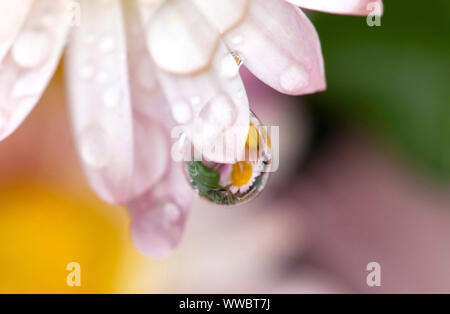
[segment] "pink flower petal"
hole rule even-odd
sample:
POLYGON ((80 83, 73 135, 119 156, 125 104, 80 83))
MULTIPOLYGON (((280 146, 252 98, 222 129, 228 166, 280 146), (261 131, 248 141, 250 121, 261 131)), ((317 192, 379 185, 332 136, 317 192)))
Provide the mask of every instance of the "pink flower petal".
POLYGON ((326 86, 324 72, 323 59, 319 39, 314 27, 301 10, 283 1, 275 0, 265 0, 263 1, 251 1, 247 17, 239 26, 228 32, 223 36, 226 43, 230 49, 236 51, 243 59, 248 69, 260 79, 273 88, 285 94, 296 95, 306 94, 324 90, 326 86))
POLYGON ((238 25, 245 17, 249 6, 250 0, 213 0, 215 1, 207 0, 193 0, 194 2, 204 15, 207 16, 211 24, 215 26, 222 34, 229 30, 238 25))
POLYGON ((7 0, 0 0, 0 62, 6 54, 12 44, 24 22, 26 17, 30 10, 32 6, 32 1, 30 0, 15 1, 7 0))
POLYGON ((168 177, 154 188, 150 190, 144 195, 134 200, 128 204, 132 219, 131 228, 132 235, 134 242, 140 251, 148 256, 158 258, 167 256, 177 245, 181 239, 186 221, 188 211, 192 198, 192 190, 188 184, 184 175, 181 164, 177 163, 172 163, 170 173, 168 177))
MULTIPOLYGON (((202 151, 204 157, 211 161, 224 162, 227 157, 224 153, 218 150, 201 150, 207 146, 211 146, 220 140, 224 140, 228 149, 229 156, 236 156, 244 149, 249 127, 249 106, 244 87, 239 75, 239 69, 235 60, 223 43, 219 41, 212 51, 212 58, 207 66, 189 74, 181 74, 168 70, 161 60, 153 53, 154 58, 158 66, 158 76, 163 90, 171 107, 173 115, 177 123, 186 126, 187 135, 197 149, 202 151)), ((152 18, 157 20, 160 13, 166 16, 182 16, 186 13, 181 11, 189 8, 189 13, 196 17, 195 23, 190 26, 195 34, 199 35, 207 33, 213 33, 207 38, 219 38, 219 33, 205 21, 194 5, 187 2, 182 6, 179 5, 180 1, 170 1, 165 3, 161 9, 155 12, 152 18)), ((181 31, 172 33, 164 40, 176 42, 185 40, 185 32, 181 31)), ((204 48, 202 40, 195 40, 191 43, 197 46, 190 51, 202 50, 204 48)), ((148 37, 149 51, 156 49, 151 41, 154 35, 148 37)), ((144 20, 144 23, 152 28, 154 24, 144 20)), ((189 59, 194 59, 198 56, 189 54, 189 59)), ((164 30, 159 30, 163 33, 156 36, 165 36, 164 30)), ((201 53, 198 58, 205 58, 201 53)))
POLYGON ((331 13, 353 15, 360 15, 365 16, 372 12, 374 4, 379 6, 382 14, 383 6, 382 0, 284 0, 286 1, 304 8, 314 10, 322 11, 331 13))
POLYGON ((69 25, 67 21, 67 1, 36 0, 30 10, 27 18, 9 51, 0 62, 0 141, 11 134, 23 121, 38 101, 52 76, 56 68, 64 46, 69 25))
POLYGON ((71 38, 66 61, 67 70, 66 74, 72 124, 81 163, 90 184, 100 197, 111 203, 123 203, 129 198, 134 163, 133 148, 133 120, 128 79, 128 71, 124 27, 121 4, 120 0, 102 1, 80 0, 82 12, 80 26, 75 28, 71 38))
MULTIPOLYGON (((209 66, 220 38, 219 34, 210 28, 197 9, 190 1, 178 0, 173 1, 167 1, 158 9, 150 20, 146 21, 148 36, 148 46, 152 56, 157 66, 169 72, 181 74, 187 74, 199 71, 209 66)), ((150 2, 142 2, 142 10, 153 4, 150 2)))
POLYGON ((132 183, 129 199, 133 199, 141 195, 161 180, 168 170, 170 161, 170 129, 174 124, 167 102, 163 96, 156 78, 155 69, 145 43, 145 33, 140 20, 135 17, 139 14, 136 2, 129 2, 124 6, 128 59, 131 100, 133 111, 134 143, 134 167, 132 183))

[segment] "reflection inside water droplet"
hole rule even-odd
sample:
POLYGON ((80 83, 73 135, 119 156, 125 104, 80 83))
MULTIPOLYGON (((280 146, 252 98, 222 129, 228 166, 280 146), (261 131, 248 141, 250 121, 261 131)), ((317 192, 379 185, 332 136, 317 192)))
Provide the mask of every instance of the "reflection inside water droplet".
POLYGON ((280 78, 280 84, 284 91, 289 92, 289 93, 294 92, 307 86, 309 82, 309 77, 307 72, 304 67, 298 64, 293 64, 288 67, 281 73, 280 78))
POLYGON ((218 94, 213 98, 204 106, 194 124, 194 134, 205 143, 215 139, 227 128, 233 125, 237 117, 237 108, 233 101, 226 94, 218 94))
POLYGON ((262 192, 270 175, 270 170, 272 158, 269 135, 266 128, 262 126, 260 121, 252 112, 250 120, 250 126, 245 148, 245 156, 239 161, 229 164, 224 164, 205 161, 193 160, 185 163, 185 170, 191 186, 198 194, 202 198, 220 205, 235 205, 244 203, 253 199, 262 192))

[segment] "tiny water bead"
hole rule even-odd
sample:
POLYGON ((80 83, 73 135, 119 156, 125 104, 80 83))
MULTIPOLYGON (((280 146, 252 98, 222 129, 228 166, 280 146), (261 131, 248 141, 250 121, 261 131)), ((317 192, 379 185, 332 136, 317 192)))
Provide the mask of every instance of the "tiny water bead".
POLYGON ((243 159, 230 164, 217 163, 204 160, 200 161, 194 159, 185 163, 186 173, 192 187, 198 194, 202 198, 220 205, 236 205, 245 203, 253 199, 263 191, 270 175, 272 155, 268 133, 256 116, 251 112, 249 132, 245 146, 245 156, 243 159))

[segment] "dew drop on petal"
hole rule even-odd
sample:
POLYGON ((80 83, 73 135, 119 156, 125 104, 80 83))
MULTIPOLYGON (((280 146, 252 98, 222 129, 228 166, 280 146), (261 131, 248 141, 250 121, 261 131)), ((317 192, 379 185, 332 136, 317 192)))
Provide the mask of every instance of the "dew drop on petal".
POLYGON ((11 91, 11 99, 14 100, 24 97, 32 96, 38 94, 41 90, 41 83, 38 74, 32 72, 32 73, 23 76, 16 80, 11 91))
POLYGON ((236 107, 232 100, 228 96, 224 94, 219 94, 213 98, 210 102, 208 102, 202 110, 200 116, 204 122, 209 123, 214 123, 220 126, 229 126, 233 124, 235 120, 237 112, 236 111, 236 107))
POLYGON ((105 35, 100 38, 100 40, 98 45, 100 53, 108 53, 112 52, 115 48, 115 40, 113 36, 111 35, 105 35))
POLYGON ((205 141, 209 141, 213 140, 217 137, 228 127, 232 126, 236 119, 237 115, 237 108, 233 101, 225 94, 219 94, 213 98, 204 106, 195 122, 194 128, 195 136, 197 136, 205 141))
POLYGON ((49 40, 48 36, 44 32, 32 30, 28 30, 20 34, 12 48, 12 56, 14 60, 19 66, 27 68, 32 68, 37 66, 41 64, 47 57, 49 53, 49 40))
POLYGON ((192 117, 192 114, 190 106, 187 102, 181 100, 172 104, 171 109, 173 117, 177 123, 184 124, 190 121, 192 117))
POLYGON ((165 257, 170 253, 179 241, 182 236, 184 215, 180 207, 173 202, 169 201, 153 203, 147 208, 135 208, 131 205, 133 212, 132 223, 131 227, 133 240, 137 247, 145 254, 154 257, 165 257))
POLYGON ((191 186, 202 199, 221 205, 238 205, 252 200, 262 192, 269 178, 272 160, 269 135, 258 118, 251 112, 249 133, 247 138, 245 150, 245 157, 238 161, 231 164, 224 164, 211 162, 203 160, 199 161, 194 158, 197 155, 193 154, 193 161, 185 162, 185 173, 191 186))
POLYGON ((82 160, 90 167, 95 168, 99 168, 103 167, 107 163, 109 155, 109 146, 106 131, 102 128, 98 126, 92 126, 87 129, 82 133, 80 141, 80 152, 82 160))
POLYGON ((294 92, 307 86, 309 82, 308 74, 304 68, 304 67, 298 64, 293 64, 288 67, 281 73, 280 78, 280 84, 283 89, 288 92, 294 92))
POLYGON ((191 98, 190 101, 192 105, 196 106, 200 104, 201 102, 201 98, 199 96, 195 96, 191 98))
POLYGON ((231 52, 231 53, 224 56, 221 63, 221 73, 223 77, 231 79, 236 77, 239 73, 239 70, 243 63, 243 59, 241 58, 237 52, 231 52))
POLYGON ((122 93, 120 89, 114 86, 111 86, 106 89, 103 95, 103 102, 106 107, 111 109, 117 107, 121 101, 122 93))
POLYGON ((244 90, 243 88, 239 90, 237 94, 237 97, 240 99, 244 97, 246 93, 245 88, 244 90))
POLYGON ((82 66, 81 66, 79 70, 79 74, 80 78, 87 80, 93 77, 95 70, 94 72, 94 67, 90 64, 86 64, 82 66))

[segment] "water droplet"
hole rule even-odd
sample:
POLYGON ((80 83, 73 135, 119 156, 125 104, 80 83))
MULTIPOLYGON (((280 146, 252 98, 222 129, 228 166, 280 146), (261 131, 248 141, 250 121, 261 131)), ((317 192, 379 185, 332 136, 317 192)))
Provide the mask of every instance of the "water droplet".
POLYGON ((292 93, 302 89, 308 85, 309 81, 308 74, 304 68, 304 67, 298 64, 293 64, 288 67, 281 73, 280 78, 280 84, 283 89, 287 92, 292 93))
POLYGON ((95 168, 100 168, 106 165, 109 155, 109 147, 107 133, 100 127, 96 126, 92 126, 87 129, 81 134, 80 145, 80 152, 82 160, 90 167, 95 168))
POLYGON ((201 98, 199 96, 195 96, 191 98, 190 101, 192 105, 196 106, 200 104, 201 102, 201 98))
POLYGON ((237 97, 240 99, 244 97, 246 93, 245 89, 243 88, 239 90, 237 94, 237 97))
POLYGON ((181 216, 181 212, 178 206, 173 203, 168 202, 163 205, 162 209, 164 212, 165 217, 166 215, 165 224, 166 222, 169 226, 174 224, 178 222, 181 216))
POLYGON ((20 34, 12 48, 12 56, 16 63, 21 66, 26 68, 30 68, 35 67, 39 65, 45 60, 48 55, 49 51, 49 38, 44 32, 32 30, 28 30, 20 34))
POLYGON ((194 128, 195 134, 202 142, 207 143, 214 140, 223 133, 226 128, 233 125, 237 116, 236 107, 232 100, 226 94, 219 94, 212 99, 204 106, 195 122, 194 128))
POLYGON ((103 102, 105 106, 112 109, 113 108, 117 107, 121 101, 122 97, 122 93, 121 89, 115 86, 112 86, 107 88, 103 95, 103 102))
POLYGON ((204 120, 213 123, 217 123, 217 125, 227 126, 231 126, 234 122, 236 117, 236 109, 235 105, 231 99, 227 95, 223 94, 219 94, 212 99, 203 109, 200 115, 204 120))
MULTIPOLYGON (((131 226, 133 239, 136 245, 143 253, 153 257, 163 257, 168 255, 174 248, 181 238, 183 227, 184 216, 180 207, 171 201, 159 202, 155 204, 144 204, 147 199, 137 206, 133 204, 129 207, 134 211, 132 224, 131 226)), ((150 199, 150 202, 155 201, 150 199)))
POLYGON ((185 168, 187 177, 191 186, 198 194, 202 198, 214 203, 221 205, 235 205, 244 203, 253 199, 263 191, 270 175, 272 156, 269 137, 265 129, 261 123, 252 112, 250 122, 250 126, 245 148, 245 158, 232 164, 225 164, 201 161, 190 161, 185 163, 185 168))
POLYGON ((99 51, 102 53, 108 53, 112 52, 115 48, 115 40, 114 36, 110 35, 105 35, 100 39, 99 44, 99 51))
POLYGON ((232 43, 236 45, 237 45, 243 42, 243 38, 244 39, 242 35, 238 35, 234 36, 231 40, 232 43))
POLYGON ((84 64, 86 65, 81 66, 79 70, 79 74, 82 79, 87 79, 85 80, 92 78, 92 77, 94 74, 94 68, 93 66, 89 64, 84 64))
POLYGON ((177 123, 184 124, 190 121, 192 117, 192 114, 191 109, 189 104, 181 100, 176 102, 171 106, 172 115, 177 123))
POLYGON ((242 64, 243 64, 243 60, 239 55, 239 54, 235 52, 231 52, 231 53, 226 55, 222 60, 221 65, 221 75, 227 78, 234 78, 239 74, 239 70, 242 64))

